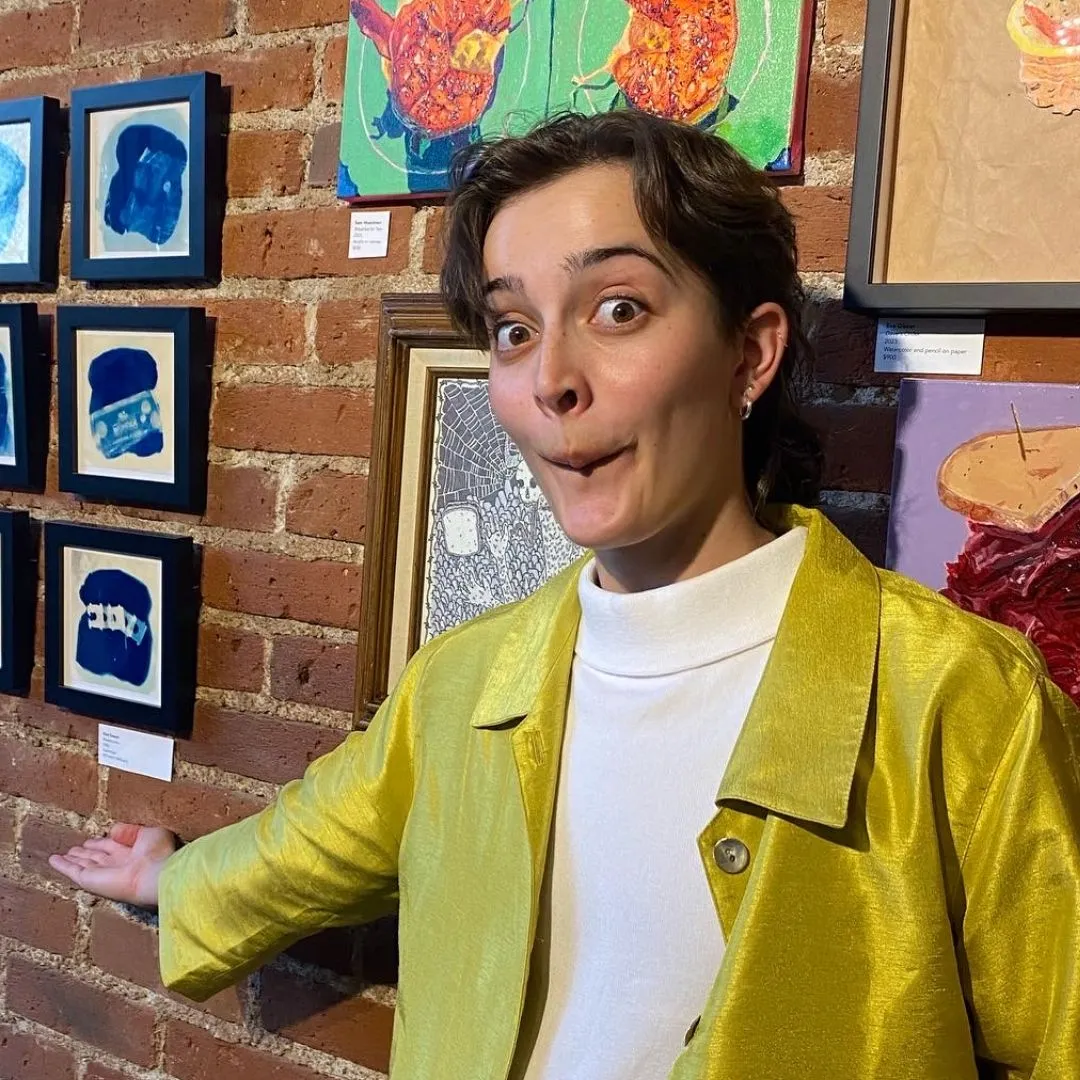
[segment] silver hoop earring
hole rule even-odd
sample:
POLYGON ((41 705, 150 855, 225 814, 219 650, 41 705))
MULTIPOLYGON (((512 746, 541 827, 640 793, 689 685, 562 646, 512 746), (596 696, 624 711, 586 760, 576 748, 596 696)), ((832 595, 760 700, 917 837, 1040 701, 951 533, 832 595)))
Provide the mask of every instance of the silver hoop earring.
POLYGON ((753 404, 752 400, 748 398, 744 400, 739 412, 740 419, 744 422, 748 420, 752 412, 753 404))

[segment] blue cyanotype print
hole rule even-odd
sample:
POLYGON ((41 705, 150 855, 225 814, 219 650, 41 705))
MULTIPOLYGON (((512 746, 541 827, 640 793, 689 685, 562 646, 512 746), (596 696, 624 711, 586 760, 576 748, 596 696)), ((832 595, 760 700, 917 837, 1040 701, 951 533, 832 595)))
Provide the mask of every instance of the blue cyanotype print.
POLYGON ((165 244, 173 235, 180 217, 184 193, 184 180, 188 157, 187 149, 177 136, 157 124, 133 123, 121 130, 116 146, 116 169, 110 182, 104 209, 104 219, 107 226, 120 235, 132 232, 139 233, 154 245, 165 244))
POLYGON ((146 683, 150 670, 154 640, 150 625, 152 599, 148 587, 137 578, 119 569, 97 569, 87 575, 78 593, 85 609, 79 621, 75 661, 85 670, 98 676, 109 676, 136 687, 146 683))
POLYGON ((0 125, 0 263, 25 262, 29 256, 29 193, 28 186, 31 126, 27 123, 0 125))
POLYGON ((0 350, 0 464, 14 464, 13 390, 11 378, 11 367, 9 358, 5 351, 0 350))
POLYGON ((154 357, 146 350, 130 348, 112 348, 95 357, 89 365, 88 378, 90 384, 89 421, 95 444, 104 457, 111 460, 129 453, 142 458, 149 458, 161 453, 164 446, 161 410, 153 391, 158 383, 158 368, 154 357))

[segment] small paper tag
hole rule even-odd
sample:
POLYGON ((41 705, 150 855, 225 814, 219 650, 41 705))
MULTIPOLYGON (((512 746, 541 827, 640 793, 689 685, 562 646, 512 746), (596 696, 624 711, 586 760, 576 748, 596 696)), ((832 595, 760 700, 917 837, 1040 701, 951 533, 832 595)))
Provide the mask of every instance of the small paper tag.
POLYGON ((875 353, 875 371, 883 373, 977 375, 981 374, 986 320, 980 319, 927 319, 879 320, 875 353))
POLYGON ((391 210, 380 211, 352 211, 351 219, 348 257, 352 259, 357 258, 374 258, 385 257, 388 252, 391 210))
POLYGON ((170 738, 105 724, 99 724, 99 753, 98 760, 100 764, 151 777, 168 782, 172 780, 174 740, 170 738))

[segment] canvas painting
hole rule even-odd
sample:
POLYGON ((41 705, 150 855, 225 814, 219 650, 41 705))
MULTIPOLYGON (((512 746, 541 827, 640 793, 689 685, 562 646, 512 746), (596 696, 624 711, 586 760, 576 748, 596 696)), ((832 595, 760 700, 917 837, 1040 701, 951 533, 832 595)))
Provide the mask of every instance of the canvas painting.
POLYGON ((24 264, 30 260, 31 202, 31 152, 32 126, 29 121, 0 124, 0 264, 24 264))
POLYGON ((906 380, 901 387, 887 565, 941 592, 963 608, 1011 627, 1026 635, 1044 654, 1052 677, 1065 692, 1080 703, 1080 608, 1074 596, 1080 561, 1080 387, 1044 384, 987 383, 952 380, 906 380))
POLYGON ((175 374, 174 335, 166 332, 97 330, 82 328, 75 332, 75 410, 78 421, 76 456, 77 472, 86 475, 107 476, 171 484, 175 477, 175 374))
POLYGON ((449 377, 438 379, 432 447, 431 478, 420 638, 422 643, 494 607, 526 597, 583 553, 562 531, 525 461, 494 417, 489 404, 486 379, 449 377))
POLYGON ((17 465, 15 422, 15 391, 13 382, 14 362, 11 331, 9 326, 0 324, 0 466, 13 466, 17 465))
POLYGON ((190 155, 190 103, 182 101, 164 104, 97 110, 89 115, 89 254, 92 259, 113 257, 134 258, 189 255, 191 249, 190 222, 191 185, 188 166, 190 155))
POLYGON ((805 77, 812 31, 813 0, 577 0, 473 0, 450 6, 443 0, 351 0, 338 191, 343 199, 445 192, 449 162, 457 149, 475 140, 527 129, 546 116, 566 109, 591 114, 629 106, 697 125, 728 140, 756 166, 785 174, 801 169, 805 77))
POLYGON ((161 706, 162 572, 160 560, 71 546, 64 549, 62 612, 65 639, 63 682, 68 688, 156 707, 161 706))

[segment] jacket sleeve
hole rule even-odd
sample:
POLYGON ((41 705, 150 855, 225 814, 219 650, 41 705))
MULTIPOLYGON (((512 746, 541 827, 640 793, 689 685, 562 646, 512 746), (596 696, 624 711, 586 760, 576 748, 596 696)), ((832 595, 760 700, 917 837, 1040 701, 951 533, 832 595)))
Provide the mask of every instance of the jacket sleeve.
POLYGON ((960 961, 971 1008, 980 1074, 1002 1080, 1063 1080, 1080 1076, 1080 712, 1047 678, 1037 678, 988 787, 963 860, 962 882, 966 898, 960 961))
POLYGON ((297 940, 325 928, 369 921, 396 908, 399 846, 413 795, 412 694, 420 667, 415 659, 392 696, 384 703, 365 732, 352 732, 337 749, 312 763, 303 777, 284 786, 271 806, 252 817, 192 842, 167 861, 159 883, 160 965, 164 985, 200 1001, 242 977, 297 940))

